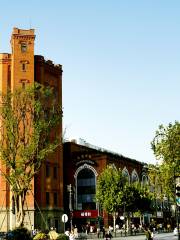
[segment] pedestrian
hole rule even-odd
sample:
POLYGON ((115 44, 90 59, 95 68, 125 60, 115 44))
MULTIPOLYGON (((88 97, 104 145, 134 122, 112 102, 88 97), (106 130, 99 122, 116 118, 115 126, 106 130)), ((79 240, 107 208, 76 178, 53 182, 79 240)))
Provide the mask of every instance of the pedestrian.
POLYGON ((152 233, 149 228, 145 228, 145 230, 146 240, 153 240, 153 236, 152 233))
POLYGON ((97 237, 100 238, 100 229, 101 228, 97 227, 97 237))
POLYGON ((70 232, 69 239, 70 240, 75 240, 75 238, 73 230, 70 232))
POLYGON ((75 224, 74 231, 74 237, 77 238, 78 238, 78 229, 76 225, 75 224))
POLYGON ((103 238, 105 238, 105 230, 104 225, 102 229, 103 238))
POLYGON ((65 231, 65 235, 69 237, 70 235, 70 229, 69 228, 65 231))

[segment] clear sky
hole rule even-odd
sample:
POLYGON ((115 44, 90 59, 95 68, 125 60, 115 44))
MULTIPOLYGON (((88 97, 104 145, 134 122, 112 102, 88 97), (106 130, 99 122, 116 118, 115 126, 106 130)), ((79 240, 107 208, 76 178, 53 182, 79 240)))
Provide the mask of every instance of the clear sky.
POLYGON ((13 27, 29 29, 34 28, 36 32, 36 38, 35 53, 42 55, 58 64, 63 64, 63 108, 64 114, 63 125, 66 130, 66 138, 77 139, 82 138, 87 142, 116 152, 143 162, 156 163, 150 145, 157 129, 160 124, 166 125, 180 119, 180 0, 174 0, 88 0, 32 0, 28 1, 16 0, 7 0, 0 3, 0 52, 10 52, 10 37, 13 27))

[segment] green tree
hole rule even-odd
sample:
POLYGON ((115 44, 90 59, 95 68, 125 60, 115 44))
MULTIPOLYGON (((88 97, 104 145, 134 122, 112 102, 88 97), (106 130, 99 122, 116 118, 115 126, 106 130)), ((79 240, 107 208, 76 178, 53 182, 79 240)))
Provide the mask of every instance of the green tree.
POLYGON ((108 213, 112 214, 114 221, 114 227, 115 225, 115 214, 119 209, 119 208, 123 206, 123 191, 124 187, 127 182, 127 179, 122 175, 122 171, 120 169, 118 170, 111 165, 109 165, 100 175, 98 178, 97 183, 96 194, 96 198, 97 202, 99 202, 103 210, 104 210, 108 213))
MULTIPOLYGON (((149 190, 148 187, 149 186, 142 186, 141 183, 135 182, 136 183, 127 184, 124 186, 123 193, 123 197, 124 209, 126 212, 127 217, 130 221, 130 213, 133 215, 138 215, 140 218, 140 222, 142 222, 142 215, 146 212, 151 212, 152 210, 151 205, 152 199, 152 195, 149 190)), ((129 221, 128 221, 129 223, 131 222, 129 221)))
POLYGON ((180 175, 180 123, 176 120, 174 124, 170 123, 166 126, 160 125, 151 144, 152 148, 157 159, 158 160, 160 161, 158 173, 156 176, 158 175, 161 182, 163 191, 169 196, 174 199, 174 187, 175 177, 180 175))
POLYGON ((137 183, 129 183, 127 178, 123 174, 121 169, 117 169, 110 165, 102 172, 98 178, 97 183, 96 199, 100 204, 102 208, 113 216, 115 226, 115 213, 121 208, 126 212, 128 217, 130 212, 138 212, 143 213, 150 210, 149 206, 151 202, 151 195, 147 187, 143 187, 137 183))
POLYGON ((127 184, 124 188, 123 195, 123 200, 126 204, 126 211, 129 212, 134 213, 138 211, 143 214, 145 212, 151 211, 150 205, 151 203, 152 195, 149 190, 147 186, 143 186, 139 183, 132 183, 128 185, 127 184))
POLYGON ((26 197, 28 192, 31 191, 32 181, 35 175, 40 169, 42 163, 48 155, 54 152, 61 143, 60 134, 60 130, 62 115, 62 111, 57 100, 53 96, 53 92, 51 88, 46 88, 39 84, 35 84, 24 89, 18 89, 11 93, 9 92, 5 95, 1 95, 0 119, 1 127, 0 148, 1 160, 4 166, 1 170, 1 172, 10 186, 10 191, 12 192, 16 217, 16 227, 23 226, 25 211, 26 197))

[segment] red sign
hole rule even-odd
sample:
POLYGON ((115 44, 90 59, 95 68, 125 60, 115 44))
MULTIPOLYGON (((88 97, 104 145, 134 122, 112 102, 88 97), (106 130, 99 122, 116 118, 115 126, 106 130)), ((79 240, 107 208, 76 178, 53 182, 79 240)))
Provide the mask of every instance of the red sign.
POLYGON ((97 218, 98 216, 98 210, 76 210, 78 211, 73 211, 73 217, 76 218, 97 218))

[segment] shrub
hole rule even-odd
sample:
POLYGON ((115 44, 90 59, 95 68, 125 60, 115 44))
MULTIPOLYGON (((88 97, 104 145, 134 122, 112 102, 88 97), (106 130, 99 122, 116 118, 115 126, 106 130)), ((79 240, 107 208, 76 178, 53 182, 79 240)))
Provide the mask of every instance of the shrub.
POLYGON ((37 235, 32 239, 35 240, 41 240, 39 239, 44 240, 49 239, 46 233, 42 232, 41 232, 37 233, 37 235))
POLYGON ((57 239, 60 240, 69 240, 69 237, 65 234, 62 233, 58 235, 57 239))
POLYGON ((28 229, 24 228, 17 228, 13 230, 8 232, 6 238, 8 240, 23 240, 21 239, 26 240, 32 240, 30 231, 28 229))

